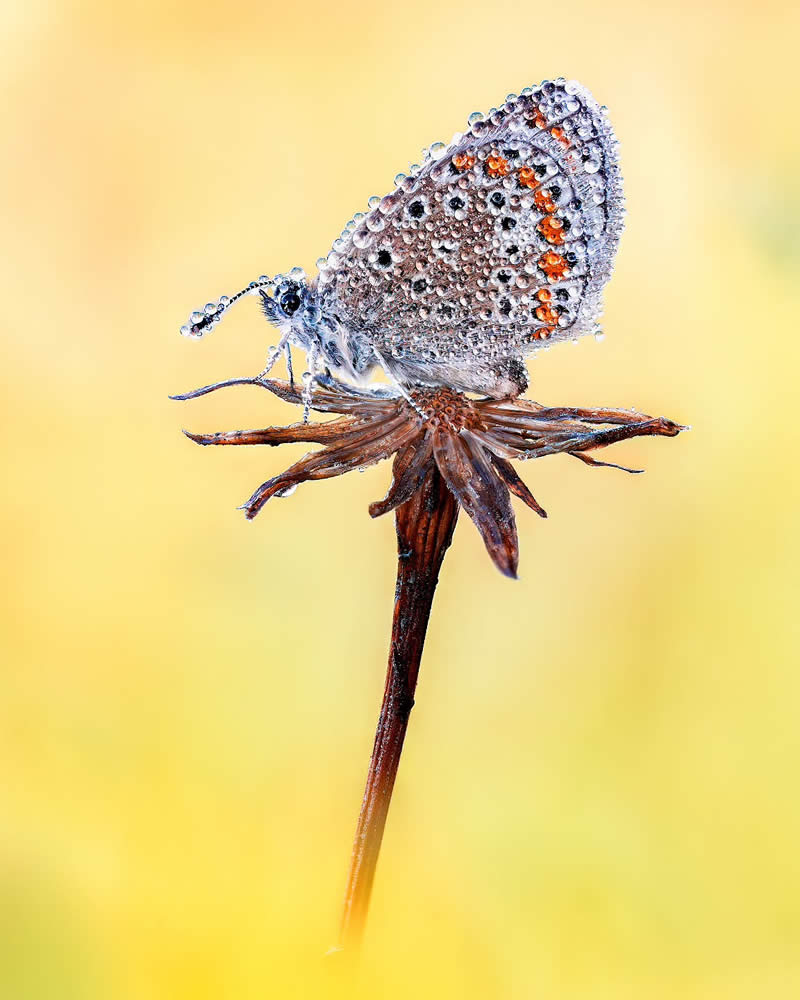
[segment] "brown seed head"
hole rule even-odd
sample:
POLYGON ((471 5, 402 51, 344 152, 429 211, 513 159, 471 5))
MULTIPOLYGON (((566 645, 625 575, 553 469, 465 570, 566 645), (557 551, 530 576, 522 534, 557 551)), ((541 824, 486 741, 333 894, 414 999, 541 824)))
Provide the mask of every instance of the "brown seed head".
POLYGON ((457 432, 464 430, 484 430, 485 426, 475 402, 463 394, 447 387, 441 387, 434 389, 418 389, 411 393, 411 397, 418 410, 425 414, 424 426, 429 429, 441 428, 457 432))

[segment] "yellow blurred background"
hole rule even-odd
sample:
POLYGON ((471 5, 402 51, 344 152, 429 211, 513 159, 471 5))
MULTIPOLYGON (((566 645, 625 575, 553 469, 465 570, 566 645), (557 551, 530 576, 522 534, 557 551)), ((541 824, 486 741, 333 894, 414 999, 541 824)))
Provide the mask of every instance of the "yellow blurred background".
POLYGON ((314 265, 344 224, 434 139, 448 139, 470 114, 548 76, 578 77, 608 106, 621 144, 630 218, 607 299, 606 342, 556 348, 533 362, 532 396, 550 404, 632 406, 694 425, 680 439, 627 442, 606 457, 649 468, 637 478, 556 457, 521 469, 550 520, 520 509, 521 581, 509 582, 491 567, 473 526, 463 517, 445 564, 378 876, 358 995, 374 998, 766 998, 800 996, 800 881, 797 395, 800 168, 797 71, 798 5, 785 2, 649 5, 629 2, 404 4, 17 3, 2 5, 2 206, 3 619, 0 706, 0 996, 9 1000, 190 1000, 337 995, 325 949, 334 942, 346 867, 382 689, 395 571, 393 522, 366 516, 388 482, 389 466, 300 489, 247 524, 235 506, 305 449, 197 449, 179 432, 268 425, 294 418, 289 406, 245 388, 179 405, 167 393, 258 370, 273 337, 249 299, 201 345, 177 335, 189 311, 263 273, 314 265))

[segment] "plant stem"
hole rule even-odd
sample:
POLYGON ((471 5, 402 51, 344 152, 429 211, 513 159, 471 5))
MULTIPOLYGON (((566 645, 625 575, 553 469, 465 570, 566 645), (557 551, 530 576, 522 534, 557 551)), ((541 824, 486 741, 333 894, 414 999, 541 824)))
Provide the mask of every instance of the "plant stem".
POLYGON ((430 611, 442 561, 452 538, 458 512, 458 504, 436 468, 432 466, 421 486, 411 499, 397 509, 398 566, 391 640, 385 688, 352 854, 340 931, 340 947, 352 953, 357 951, 363 934, 380 847, 414 696, 430 611))

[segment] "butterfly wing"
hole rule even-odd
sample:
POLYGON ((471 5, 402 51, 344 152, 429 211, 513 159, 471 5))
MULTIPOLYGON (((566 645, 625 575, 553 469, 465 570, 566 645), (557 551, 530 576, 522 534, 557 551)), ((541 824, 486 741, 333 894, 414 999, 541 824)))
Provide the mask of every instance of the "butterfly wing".
POLYGON ((469 127, 447 144, 433 144, 424 162, 398 181, 396 189, 352 221, 321 267, 318 283, 324 310, 355 335, 364 337, 395 370, 413 372, 414 378, 436 384, 445 373, 453 385, 453 372, 466 371, 461 387, 471 389, 469 368, 522 357, 544 344, 596 331, 603 286, 608 279, 623 223, 624 210, 616 140, 604 110, 579 83, 556 80, 526 91, 485 116, 471 115, 469 127))

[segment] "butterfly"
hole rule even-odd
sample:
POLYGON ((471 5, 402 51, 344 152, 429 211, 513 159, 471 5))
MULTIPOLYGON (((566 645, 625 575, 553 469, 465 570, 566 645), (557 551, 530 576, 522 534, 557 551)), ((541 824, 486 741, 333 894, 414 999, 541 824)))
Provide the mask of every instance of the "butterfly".
POLYGON ((500 398, 516 396, 528 386, 524 358, 545 345, 599 331, 602 290, 610 275, 625 216, 617 141, 604 109, 579 82, 555 79, 508 97, 500 107, 470 116, 465 130, 427 149, 422 163, 395 177, 395 189, 382 198, 370 199, 369 210, 353 217, 311 279, 299 268, 273 277, 262 276, 233 297, 225 297, 192 314, 182 333, 198 337, 213 327, 232 304, 247 293, 259 294, 265 315, 281 335, 271 352, 264 375, 283 351, 298 346, 308 354, 311 379, 331 370, 348 382, 363 384, 379 366, 399 387, 438 386, 500 398))

